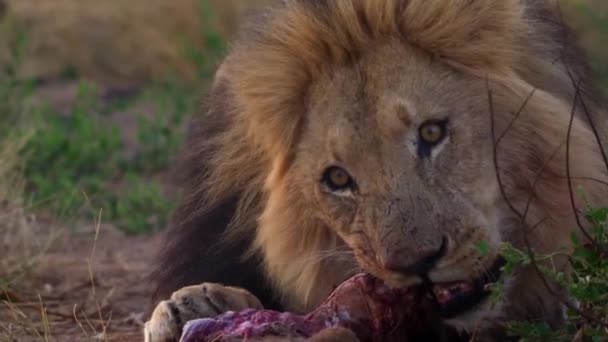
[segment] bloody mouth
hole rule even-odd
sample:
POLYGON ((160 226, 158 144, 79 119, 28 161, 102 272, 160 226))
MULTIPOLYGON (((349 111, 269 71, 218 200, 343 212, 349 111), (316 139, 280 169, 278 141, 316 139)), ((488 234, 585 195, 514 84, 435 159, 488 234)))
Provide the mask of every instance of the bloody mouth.
POLYGON ((440 316, 445 319, 450 319, 461 315, 473 309, 486 300, 490 294, 487 285, 496 282, 500 277, 505 260, 499 257, 487 271, 481 277, 471 281, 452 282, 444 283, 433 283, 427 279, 419 288, 420 293, 430 298, 440 316))

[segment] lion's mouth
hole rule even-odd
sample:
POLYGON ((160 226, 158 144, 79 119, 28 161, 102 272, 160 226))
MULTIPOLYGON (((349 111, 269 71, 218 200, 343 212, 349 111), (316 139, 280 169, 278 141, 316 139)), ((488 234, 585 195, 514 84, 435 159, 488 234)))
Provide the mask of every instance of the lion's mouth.
POLYGON ((488 271, 481 277, 472 281, 468 281, 444 283, 433 283, 427 280, 424 284, 421 285, 421 290, 429 296, 434 303, 439 314, 445 319, 453 318, 461 315, 475 308, 481 303, 490 295, 490 291, 487 289, 487 285, 497 281, 501 275, 502 269, 505 263, 504 259, 499 257, 488 271))

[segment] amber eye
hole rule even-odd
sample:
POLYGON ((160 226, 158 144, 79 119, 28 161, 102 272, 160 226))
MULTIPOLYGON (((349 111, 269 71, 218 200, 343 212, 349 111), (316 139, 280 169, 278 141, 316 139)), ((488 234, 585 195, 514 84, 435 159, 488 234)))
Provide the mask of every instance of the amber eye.
POLYGON ((338 191, 347 189, 353 187, 353 180, 351 176, 344 169, 337 167, 329 167, 325 172, 323 176, 323 182, 333 191, 338 191))
POLYGON ((446 134, 446 130, 445 123, 436 121, 428 122, 422 125, 419 131, 420 139, 425 143, 431 145, 435 145, 439 143, 444 139, 446 134))

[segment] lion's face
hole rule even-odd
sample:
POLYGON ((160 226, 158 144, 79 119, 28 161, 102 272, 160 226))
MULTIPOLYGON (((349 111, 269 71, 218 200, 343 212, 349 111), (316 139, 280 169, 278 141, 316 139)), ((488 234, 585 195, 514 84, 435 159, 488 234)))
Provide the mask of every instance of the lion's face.
POLYGON ((332 230, 352 250, 359 266, 395 286, 405 286, 425 280, 444 284, 435 290, 438 300, 446 304, 463 296, 480 284, 477 280, 493 267, 496 258, 496 246, 500 239, 496 208, 499 195, 494 168, 488 94, 484 80, 473 78, 434 62, 427 56, 399 44, 387 44, 362 58, 357 64, 340 68, 318 79, 311 90, 308 118, 292 168, 287 176, 315 205, 320 221, 332 230))

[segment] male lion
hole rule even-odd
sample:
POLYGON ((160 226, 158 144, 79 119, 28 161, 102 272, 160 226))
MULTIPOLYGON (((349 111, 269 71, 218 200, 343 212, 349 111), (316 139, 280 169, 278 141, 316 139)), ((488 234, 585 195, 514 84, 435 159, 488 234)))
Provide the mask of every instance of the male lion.
MULTIPOLYGON (((185 321, 247 307, 264 307, 302 312, 316 306, 338 284, 358 271, 367 271, 396 288, 424 283, 437 296, 444 322, 460 331, 502 339, 504 321, 518 319, 540 319, 557 328, 564 321, 564 309, 555 284, 545 284, 532 267, 519 269, 508 281, 502 301, 491 307, 484 287, 500 273, 499 243, 507 241, 520 248, 529 245, 538 253, 554 252, 569 242, 572 232, 580 233, 572 203, 580 209, 586 204, 571 187, 583 186, 587 202, 605 206, 607 173, 597 136, 603 137, 605 117, 598 115, 599 100, 586 77, 587 69, 560 18, 558 8, 544 0, 285 0, 249 19, 216 74, 205 112, 194 124, 186 147, 186 195, 177 212, 157 276, 159 285, 158 298, 172 298, 159 303, 145 329, 146 338, 152 341, 177 340, 185 321)), ((564 260, 553 260, 557 268, 567 270, 564 260)))

